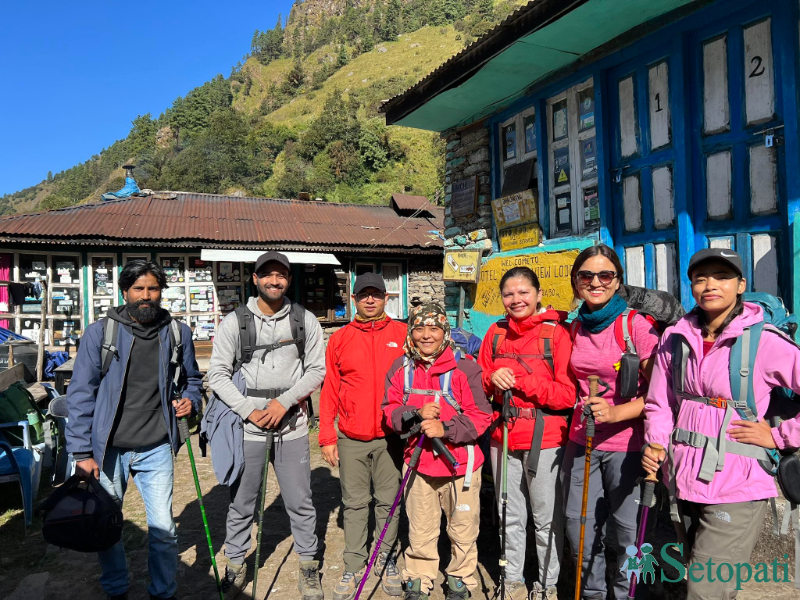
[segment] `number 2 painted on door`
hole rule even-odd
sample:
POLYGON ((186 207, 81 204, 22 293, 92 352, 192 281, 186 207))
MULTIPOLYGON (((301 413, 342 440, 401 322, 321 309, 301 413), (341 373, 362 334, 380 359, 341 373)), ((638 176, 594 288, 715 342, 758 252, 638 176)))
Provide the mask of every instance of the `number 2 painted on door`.
POLYGON ((757 55, 751 59, 751 64, 755 65, 752 71, 749 75, 749 78, 759 77, 765 73, 765 69, 762 65, 762 57, 757 55))

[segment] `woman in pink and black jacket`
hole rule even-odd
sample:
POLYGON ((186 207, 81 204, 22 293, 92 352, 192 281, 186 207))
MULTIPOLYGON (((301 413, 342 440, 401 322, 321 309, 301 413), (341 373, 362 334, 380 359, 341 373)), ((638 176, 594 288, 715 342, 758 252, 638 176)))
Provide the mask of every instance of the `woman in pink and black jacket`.
POLYGON ((677 496, 678 530, 687 524, 684 553, 690 565, 701 562, 703 577, 688 577, 688 598, 736 598, 735 581, 708 578, 706 564, 710 558, 715 565, 748 563, 763 525, 769 499, 777 496, 776 480, 759 462, 769 466, 768 449, 800 448, 800 416, 772 427, 764 420, 773 387, 786 387, 800 393, 800 349, 776 331, 765 328, 760 334, 754 366, 750 371, 756 410, 752 420, 744 419, 734 407, 730 367, 732 347, 745 330, 761 323, 764 317, 761 306, 741 301, 746 286, 740 255, 729 249, 705 249, 691 257, 688 273, 697 307, 664 333, 658 352, 645 405, 645 446, 642 463, 647 472, 655 472, 665 461, 670 494, 677 496), (675 356, 677 342, 683 349, 675 356), (682 369, 680 355, 686 356, 682 369))

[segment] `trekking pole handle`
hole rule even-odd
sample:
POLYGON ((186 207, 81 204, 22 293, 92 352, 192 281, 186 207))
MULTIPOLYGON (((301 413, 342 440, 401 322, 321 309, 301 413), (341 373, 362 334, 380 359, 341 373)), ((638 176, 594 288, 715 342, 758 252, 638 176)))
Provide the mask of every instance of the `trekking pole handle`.
MULTIPOLYGON (((594 437, 595 431, 595 423, 593 414, 589 405, 587 405, 584 410, 587 418, 586 431, 587 437, 594 437)), ((599 389, 600 378, 595 375, 588 376, 589 392, 589 397, 594 397, 598 395, 599 389)))
POLYGON ((440 438, 431 438, 432 444, 437 453, 443 456, 450 464, 453 470, 455 470, 459 467, 460 463, 456 459, 440 438))
POLYGON ((190 436, 189 426, 187 417, 181 417, 178 421, 178 426, 181 443, 185 443, 190 436))

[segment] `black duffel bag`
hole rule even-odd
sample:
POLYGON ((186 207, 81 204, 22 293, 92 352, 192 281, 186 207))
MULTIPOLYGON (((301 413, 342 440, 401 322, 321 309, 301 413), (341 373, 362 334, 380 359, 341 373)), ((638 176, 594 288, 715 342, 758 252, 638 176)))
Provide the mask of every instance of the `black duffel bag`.
POLYGON ((36 515, 44 515, 43 536, 48 543, 81 552, 96 552, 109 549, 121 539, 123 516, 121 509, 110 495, 93 476, 87 481, 82 481, 74 474, 51 494, 36 510, 36 515))

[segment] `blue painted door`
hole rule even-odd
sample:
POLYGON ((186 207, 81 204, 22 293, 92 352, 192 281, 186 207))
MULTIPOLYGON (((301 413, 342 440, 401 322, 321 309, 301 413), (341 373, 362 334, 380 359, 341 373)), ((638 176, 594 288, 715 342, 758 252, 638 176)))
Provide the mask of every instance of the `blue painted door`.
POLYGON ((668 48, 637 58, 608 71, 607 81, 609 101, 611 188, 614 245, 626 272, 626 280, 629 284, 664 290, 680 296, 680 279, 678 273, 678 220, 676 216, 683 207, 682 197, 675 194, 676 168, 681 169, 680 154, 675 151, 681 145, 680 130, 675 127, 676 114, 683 114, 676 100, 680 86, 680 50, 668 48))
MULTIPOLYGON (((786 214, 783 97, 778 91, 782 87, 781 53, 776 51, 781 32, 780 17, 772 12, 773 3, 761 2, 746 10, 730 16, 694 33, 690 40, 691 77, 697 84, 692 86, 690 97, 694 242, 696 248, 710 247, 733 248, 743 256, 748 289, 779 295, 786 290, 790 278, 788 247, 784 245, 785 220, 780 216, 786 214)), ((797 39, 785 41, 796 47, 797 39)))

